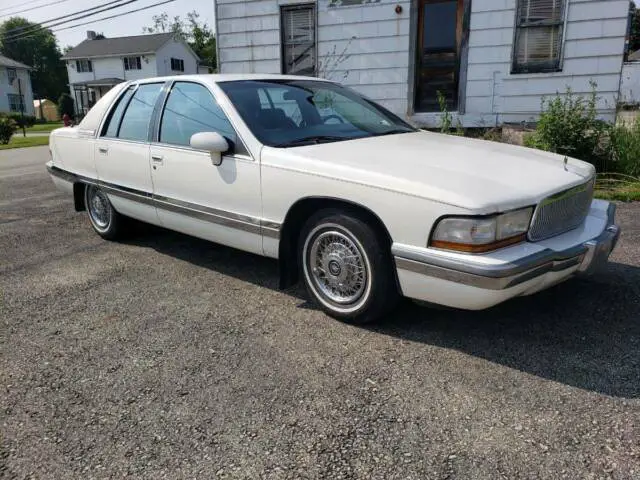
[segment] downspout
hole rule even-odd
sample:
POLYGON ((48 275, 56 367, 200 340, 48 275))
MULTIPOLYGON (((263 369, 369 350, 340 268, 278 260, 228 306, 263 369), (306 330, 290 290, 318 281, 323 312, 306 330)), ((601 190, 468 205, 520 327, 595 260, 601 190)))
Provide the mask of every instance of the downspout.
POLYGON ((221 73, 221 67, 220 48, 218 38, 218 24, 219 20, 218 9, 218 4, 216 0, 212 0, 213 4, 215 20, 215 24, 214 25, 215 29, 214 34, 216 42, 216 64, 214 73, 221 73))

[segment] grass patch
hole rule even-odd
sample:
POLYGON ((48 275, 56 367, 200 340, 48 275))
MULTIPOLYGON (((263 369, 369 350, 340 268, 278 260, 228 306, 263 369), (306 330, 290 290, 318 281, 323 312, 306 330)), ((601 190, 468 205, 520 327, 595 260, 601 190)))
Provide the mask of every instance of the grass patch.
POLYGON ((8 144, 0 144, 0 150, 12 149, 15 148, 22 148, 39 146, 48 145, 49 141, 49 136, 38 136, 28 137, 16 136, 14 135, 11 139, 8 144))
MULTIPOLYGON (((49 132, 55 129, 60 128, 64 126, 63 122, 50 122, 52 123, 38 124, 34 124, 33 126, 26 129, 27 132, 49 132)), ((22 132, 20 128, 17 133, 22 132)))
POLYGON ((628 202, 633 201, 640 201, 640 178, 619 174, 609 173, 599 174, 597 178, 595 190, 595 197, 606 200, 612 200, 628 202))

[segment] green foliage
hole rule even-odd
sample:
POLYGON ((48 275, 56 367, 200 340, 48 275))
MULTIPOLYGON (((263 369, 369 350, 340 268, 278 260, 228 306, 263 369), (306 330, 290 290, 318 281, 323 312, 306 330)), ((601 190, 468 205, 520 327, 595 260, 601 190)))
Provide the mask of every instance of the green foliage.
POLYGON ((65 113, 69 115, 72 119, 74 116, 74 101, 72 97, 67 93, 62 93, 58 99, 57 106, 59 118, 62 118, 65 113))
POLYGON ((440 133, 449 134, 460 136, 466 135, 462 126, 458 120, 457 127, 456 125, 455 131, 452 131, 452 120, 453 118, 447 107, 447 103, 445 95, 439 90, 437 92, 437 98, 441 114, 440 119, 440 133))
POLYGON ((611 170, 631 176, 636 177, 640 177, 640 120, 636 120, 634 124, 629 127, 625 125, 617 125, 612 127, 609 135, 611 156, 612 157, 611 170))
POLYGON ((7 117, 0 117, 0 144, 4 145, 8 144, 12 136, 15 132, 17 127, 14 121, 7 117))
POLYGON ((0 54, 35 68, 31 72, 32 88, 36 98, 56 98, 67 89, 68 80, 66 68, 57 45, 56 39, 51 30, 42 27, 38 24, 19 17, 14 17, 0 23, 0 54))
POLYGON ((199 20, 199 14, 196 10, 186 13, 186 21, 179 16, 174 16, 171 20, 166 12, 152 16, 153 25, 149 27, 143 27, 143 33, 156 33, 171 32, 183 38, 200 58, 202 62, 215 71, 217 65, 216 52, 216 40, 213 32, 208 24, 199 20))
POLYGON ((6 117, 11 119, 15 123, 18 128, 27 127, 25 128, 32 127, 36 122, 36 116, 25 115, 23 116, 19 113, 16 112, 6 113, 6 117))
POLYGON ((440 119, 440 133, 450 133, 451 128, 452 124, 452 114, 448 111, 446 103, 446 98, 444 94, 439 90, 437 92, 437 98, 441 114, 440 119))
POLYGON ((534 133, 525 138, 525 146, 536 148, 587 161, 593 164, 602 171, 606 166, 609 152, 606 147, 606 137, 610 127, 604 122, 597 119, 596 102, 596 84, 592 82, 592 92, 587 98, 574 95, 569 88, 564 96, 558 95, 550 100, 542 99, 542 112, 534 133))

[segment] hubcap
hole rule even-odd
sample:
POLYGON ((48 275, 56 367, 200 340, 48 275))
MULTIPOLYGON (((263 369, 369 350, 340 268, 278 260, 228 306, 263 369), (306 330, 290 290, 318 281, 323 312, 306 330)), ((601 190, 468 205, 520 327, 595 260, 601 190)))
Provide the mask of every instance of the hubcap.
POLYGON ((88 195, 88 206, 90 215, 92 220, 97 227, 101 229, 105 229, 109 226, 111 215, 111 207, 107 196, 100 190, 90 185, 88 195))
POLYGON ((321 293, 333 302, 340 304, 351 304, 357 301, 362 295, 367 285, 368 274, 362 254, 355 242, 341 232, 332 230, 323 232, 313 239, 309 252, 308 261, 310 266, 311 279, 321 293))

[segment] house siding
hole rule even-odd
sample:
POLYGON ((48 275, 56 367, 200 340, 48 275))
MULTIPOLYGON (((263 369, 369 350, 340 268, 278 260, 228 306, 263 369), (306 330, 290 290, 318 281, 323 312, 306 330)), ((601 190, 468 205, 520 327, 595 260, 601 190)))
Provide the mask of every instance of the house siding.
POLYGON ((194 74, 198 73, 198 63, 197 59, 194 55, 185 45, 180 42, 174 41, 170 41, 163 46, 156 52, 156 56, 150 64, 154 64, 156 71, 155 75, 167 75, 194 74), (171 58, 183 59, 184 63, 184 72, 171 71, 171 58))
MULTIPOLYGON (((3 66, 0 66, 0 112, 10 112, 9 94, 18 94, 19 91, 17 83, 10 84, 8 78, 7 68, 3 66)), ((17 68, 16 73, 21 82, 21 87, 25 105, 25 115, 34 115, 33 99, 34 100, 30 76, 28 70, 17 68)))
POLYGON ((466 126, 489 126, 499 123, 509 123, 533 121, 537 119, 544 98, 565 93, 569 87, 575 94, 588 94, 592 91, 591 81, 596 82, 597 106, 600 116, 608 120, 615 119, 615 107, 618 96, 629 4, 628 0, 572 0, 568 2, 567 22, 565 32, 563 63, 561 72, 538 74, 511 74, 511 61, 515 22, 516 0, 486 1, 472 1, 471 10, 466 99, 466 110, 460 121, 466 126))
MULTIPOLYGON (((434 126, 439 122, 440 113, 413 113, 412 84, 412 32, 416 24, 417 0, 362 0, 358 5, 330 6, 329 0, 313 2, 277 0, 218 0, 216 14, 220 68, 220 73, 277 73, 281 71, 280 53, 279 6, 293 3, 315 3, 317 10, 317 34, 318 76, 332 79, 354 88, 398 114, 410 118, 421 125, 434 126), (402 7, 401 14, 395 13, 396 6, 402 7)), ((567 88, 580 95, 592 92, 591 82, 596 82, 597 106, 601 117, 610 120, 614 118, 620 83, 629 0, 568 0, 562 67, 560 72, 538 74, 512 74, 511 70, 517 0, 471 0, 470 26, 466 76, 464 110, 460 115, 454 112, 454 121, 468 127, 480 127, 513 122, 536 121, 543 99, 566 92, 567 88)))

